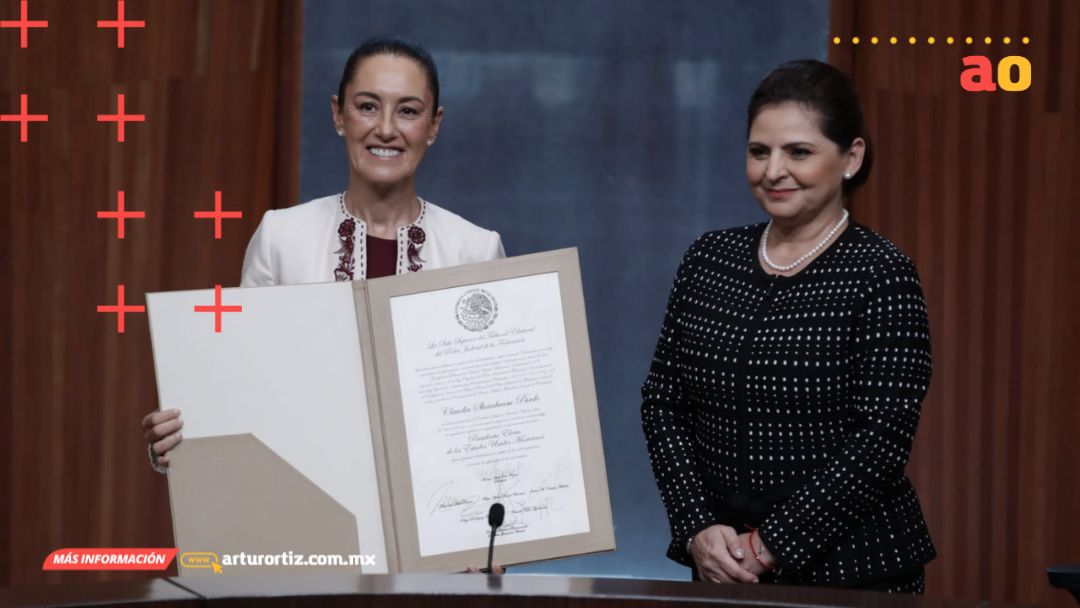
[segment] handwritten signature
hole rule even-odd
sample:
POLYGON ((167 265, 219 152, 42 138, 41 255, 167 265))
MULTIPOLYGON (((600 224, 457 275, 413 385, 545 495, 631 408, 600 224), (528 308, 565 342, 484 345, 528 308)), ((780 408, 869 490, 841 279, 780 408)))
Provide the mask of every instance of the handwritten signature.
POLYGON ((545 518, 565 507, 564 502, 555 496, 569 489, 574 465, 573 461, 565 460, 556 463, 548 469, 536 475, 532 484, 524 485, 521 479, 522 463, 508 464, 494 463, 477 471, 476 476, 483 483, 476 493, 465 493, 455 490, 454 480, 439 485, 427 501, 426 508, 429 515, 446 512, 456 512, 461 523, 467 523, 486 520, 488 507, 495 502, 501 502, 506 509, 505 526, 527 526, 528 521, 545 518))

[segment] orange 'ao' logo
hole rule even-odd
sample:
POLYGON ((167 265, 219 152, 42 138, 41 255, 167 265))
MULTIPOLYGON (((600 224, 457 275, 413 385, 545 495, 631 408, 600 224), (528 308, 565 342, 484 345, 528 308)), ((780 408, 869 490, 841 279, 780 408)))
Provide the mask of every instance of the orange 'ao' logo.
POLYGON ((1003 91, 1012 92, 1020 92, 1026 90, 1031 86, 1032 78, 1032 67, 1030 61, 1022 56, 1012 55, 1002 58, 996 65, 996 84, 994 79, 995 72, 993 63, 988 57, 981 55, 970 55, 963 58, 964 69, 960 75, 960 84, 963 89, 970 92, 994 92, 999 86, 1003 91), (1016 68, 1017 76, 1013 78, 1013 68, 1016 68))

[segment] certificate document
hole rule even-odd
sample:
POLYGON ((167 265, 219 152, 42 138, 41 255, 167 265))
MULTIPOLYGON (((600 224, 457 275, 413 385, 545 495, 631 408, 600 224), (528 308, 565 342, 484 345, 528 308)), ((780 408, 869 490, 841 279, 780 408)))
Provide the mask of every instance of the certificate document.
POLYGON ((587 533, 589 525, 558 277, 554 272, 393 297, 391 308, 414 503, 421 557, 487 547, 489 536, 487 514, 491 503, 501 502, 507 514, 497 536, 501 544, 587 533))
POLYGON ((358 318, 369 320, 362 343, 370 346, 375 369, 368 386, 377 388, 378 411, 370 425, 382 431, 376 442, 384 459, 389 500, 383 519, 394 523, 386 533, 398 571, 447 571, 485 562, 490 534, 488 511, 496 501, 504 506, 506 516, 495 537, 495 560, 508 565, 614 549, 614 537, 577 251, 568 249, 365 282, 365 297, 358 297, 358 318))

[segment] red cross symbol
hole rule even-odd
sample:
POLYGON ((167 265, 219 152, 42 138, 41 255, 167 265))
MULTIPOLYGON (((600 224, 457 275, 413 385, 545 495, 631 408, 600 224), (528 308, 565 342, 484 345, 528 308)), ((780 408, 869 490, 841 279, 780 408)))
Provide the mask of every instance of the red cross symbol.
POLYGON ((118 313, 117 322, 117 333, 121 334, 125 333, 125 314, 137 312, 145 312, 145 306, 129 306, 125 305, 125 285, 119 284, 117 288, 117 305, 114 306, 102 305, 97 306, 97 312, 118 313))
POLYGON ((194 312, 211 312, 215 314, 215 333, 221 333, 222 313, 229 312, 242 312, 242 305, 222 306, 221 300, 222 294, 222 286, 219 284, 215 286, 215 304, 212 306, 206 306, 194 305, 194 312))
POLYGON ((121 143, 125 141, 125 122, 145 122, 145 115, 139 114, 125 114, 125 98, 124 94, 118 94, 117 105, 117 113, 111 115, 97 114, 97 122, 117 122, 117 141, 121 143))
POLYGON ((222 211, 222 195, 221 191, 215 191, 215 211, 200 211, 194 212, 194 219, 215 219, 215 239, 222 239, 222 219, 238 219, 242 217, 242 211, 222 211))
POLYGON ((117 226, 117 238, 121 240, 125 239, 125 222, 127 218, 136 219, 145 219, 145 212, 139 211, 133 211, 129 212, 125 210, 125 191, 118 191, 117 196, 117 211, 113 212, 109 211, 98 211, 96 215, 98 219, 115 219, 118 221, 117 226))
POLYGON ((39 114, 35 115, 29 114, 27 108, 28 98, 28 94, 20 94, 20 114, 10 115, 4 114, 0 114, 0 122, 20 122, 20 142, 24 143, 28 141, 28 122, 48 122, 48 114, 39 114))
POLYGON ((21 15, 19 21, 14 21, 6 20, 0 21, 0 28, 20 28, 20 48, 28 48, 28 28, 48 28, 48 20, 29 21, 27 13, 28 11, 28 0, 21 0, 20 5, 21 15))
POLYGON ((117 10, 119 15, 115 21, 101 20, 96 21, 98 29, 113 27, 117 28, 117 42, 118 48, 125 48, 125 28, 145 28, 145 21, 139 20, 133 20, 129 21, 125 20, 125 0, 118 0, 117 10))

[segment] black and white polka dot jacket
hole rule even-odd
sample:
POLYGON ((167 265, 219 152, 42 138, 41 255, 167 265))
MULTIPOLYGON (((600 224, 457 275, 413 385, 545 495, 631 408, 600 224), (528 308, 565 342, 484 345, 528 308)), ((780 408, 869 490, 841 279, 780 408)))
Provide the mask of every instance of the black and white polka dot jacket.
POLYGON ((653 471, 672 527, 668 557, 692 567, 686 540, 717 522, 745 531, 752 525, 783 567, 772 578, 780 582, 841 586, 897 576, 916 571, 936 556, 917 497, 904 471, 932 370, 928 316, 915 266, 891 242, 853 222, 829 248, 792 278, 770 275, 762 269, 755 254, 765 224, 707 233, 691 246, 678 269, 651 368, 642 390, 642 419, 653 471))

